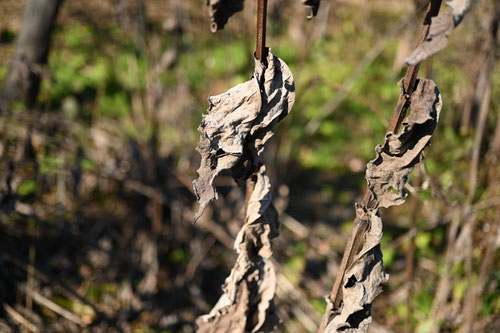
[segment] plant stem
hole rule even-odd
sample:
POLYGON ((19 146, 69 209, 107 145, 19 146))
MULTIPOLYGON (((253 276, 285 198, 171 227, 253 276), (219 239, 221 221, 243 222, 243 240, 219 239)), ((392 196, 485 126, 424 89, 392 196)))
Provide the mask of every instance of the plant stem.
POLYGON ((256 59, 263 61, 266 57, 265 51, 266 33, 266 28, 267 6, 267 0, 258 0, 257 17, 257 23, 256 46, 256 59))
MULTIPOLYGON (((351 264, 354 258, 357 253, 363 237, 368 226, 366 221, 355 221, 354 227, 350 234, 337 276, 330 295, 330 299, 332 302, 334 311, 339 309, 342 301, 342 291, 341 286, 346 270, 351 264)), ((404 94, 400 96, 398 103, 394 111, 386 133, 392 132, 398 133, 400 129, 410 103, 410 97, 414 90, 420 66, 420 64, 413 66, 409 66, 403 82, 404 94)), ((428 32, 432 17, 437 16, 441 5, 442 0, 431 0, 422 28, 417 41, 416 47, 422 44, 428 32)), ((373 204, 371 198, 370 191, 367 190, 364 195, 361 206, 369 207, 373 204)))
MULTIPOLYGON (((256 48, 255 55, 256 59, 264 62, 267 55, 265 46, 266 34, 267 3, 267 0, 258 0, 257 15, 256 42, 256 48)), ((253 192, 255 186, 255 182, 252 176, 246 181, 246 188, 245 211, 244 209, 245 214, 244 218, 246 219, 248 206, 250 198, 253 192)))

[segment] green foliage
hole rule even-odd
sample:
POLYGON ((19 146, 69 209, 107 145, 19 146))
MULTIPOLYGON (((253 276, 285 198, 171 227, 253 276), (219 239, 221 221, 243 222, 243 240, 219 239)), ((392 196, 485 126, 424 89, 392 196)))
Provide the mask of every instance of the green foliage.
POLYGON ((396 252, 393 246, 391 246, 390 242, 392 241, 392 237, 390 233, 388 232, 384 232, 383 237, 382 235, 381 247, 383 255, 383 260, 385 269, 390 269, 391 266, 395 259, 396 253, 396 252))
POLYGON ((189 256, 186 250, 181 248, 178 248, 171 252, 169 258, 171 262, 176 263, 180 263, 184 265, 186 265, 189 261, 189 256))
POLYGON ((422 288, 416 292, 414 296, 413 305, 415 309, 415 317, 421 319, 427 318, 429 313, 431 309, 434 298, 434 293, 426 288, 422 288))
POLYGON ((4 44, 3 43, 7 44, 13 42, 15 38, 15 34, 12 30, 6 29, 2 29, 0 32, 0 44, 4 44))
POLYGON ((500 313, 500 299, 498 296, 500 292, 500 271, 496 270, 493 270, 490 275, 489 284, 490 289, 488 293, 485 293, 481 301, 480 308, 481 313, 484 317, 492 314, 496 314, 500 313))
POLYGON ((320 299, 312 299, 310 302, 310 303, 313 308, 319 315, 323 315, 325 311, 326 307, 326 304, 324 300, 320 299))
POLYGON ((62 167, 63 163, 62 157, 57 155, 42 155, 40 161, 40 171, 42 175, 52 174, 55 173, 62 167))
POLYGON ((24 180, 17 188, 17 194, 21 195, 19 196, 24 196, 29 195, 35 192, 36 191, 36 187, 37 185, 35 180, 24 180))
POLYGON ((299 283, 306 264, 306 259, 305 252, 307 248, 307 244, 305 242, 297 241, 298 242, 291 243, 290 246, 293 252, 293 253, 285 263, 283 266, 284 275, 289 279, 291 283, 295 285, 299 283))
MULTIPOLYGON (((124 142, 132 142, 148 147, 155 133, 164 150, 161 158, 170 159, 166 173, 194 176, 197 155, 193 149, 198 138, 196 127, 208 107, 207 96, 220 93, 249 79, 253 71, 253 36, 240 32, 231 32, 237 25, 234 20, 221 34, 186 32, 180 34, 162 31, 162 23, 147 25, 147 35, 152 38, 142 45, 134 34, 113 23, 98 25, 73 21, 56 30, 47 68, 53 78, 43 80, 39 97, 40 109, 63 119, 69 129, 54 128, 46 135, 58 145, 35 149, 40 175, 52 179, 55 174, 70 178, 68 169, 79 166, 83 172, 104 173, 95 155, 87 154, 92 126, 105 125, 124 142), (175 48, 178 55, 174 64, 158 75, 165 105, 148 108, 150 76, 162 54, 175 48), (78 157, 70 156, 76 152, 64 145, 64 138, 74 137, 85 153, 78 157), (187 87, 186 95, 178 95, 177 87, 187 87), (157 116, 161 119, 159 124, 153 124, 157 116), (173 113, 178 104, 181 112, 173 113)), ((332 232, 350 233, 353 217, 352 202, 360 197, 365 182, 362 170, 352 168, 348 162, 355 160, 363 164, 375 156, 374 148, 384 140, 385 124, 363 101, 367 101, 388 120, 396 104, 400 91, 397 84, 403 72, 392 68, 400 37, 389 39, 382 52, 362 71, 358 72, 363 59, 400 17, 379 5, 368 17, 353 11, 354 6, 336 6, 323 39, 308 36, 307 45, 297 45, 291 40, 285 22, 269 22, 272 39, 272 51, 289 65, 295 77, 296 101, 291 115, 281 124, 275 138, 277 157, 276 166, 269 168, 273 181, 295 173, 327 175, 339 183, 307 181, 320 189, 321 204, 329 214, 327 219, 322 213, 300 222, 313 231, 318 220, 322 223, 333 215, 332 232), (308 127, 319 119, 317 130, 311 132, 308 127), (339 85, 353 94, 345 96, 339 85)), ((467 188, 471 143, 475 133, 458 130, 458 117, 472 76, 464 75, 464 63, 448 55, 437 55, 432 62, 432 75, 443 95, 444 109, 430 149, 426 150, 424 188, 417 191, 421 202, 416 240, 416 262, 431 259, 435 264, 435 273, 416 266, 416 288, 412 300, 415 310, 409 314, 404 302, 390 307, 390 314, 399 317, 394 331, 401 331, 398 326, 409 316, 417 332, 427 332, 431 324, 428 320, 438 278, 444 273, 443 259, 449 206, 462 201, 467 188), (439 227, 429 227, 429 216, 437 216, 439 227)), ((381 244, 385 266, 400 286, 405 249, 393 241, 401 236, 399 228, 407 230, 411 212, 408 204, 382 211, 386 227, 381 244)), ((305 281, 306 252, 316 250, 309 240, 287 240, 282 273, 296 286, 305 281)), ((500 274, 492 271, 480 302, 480 314, 486 317, 500 314, 500 274)), ((115 297, 123 286, 116 282, 92 281, 82 293, 96 303, 109 296, 115 297)), ((32 195, 43 191, 47 185, 31 176, 33 171, 31 166, 28 173, 15 189, 17 195, 29 201, 32 195)), ((452 269, 452 297, 454 301, 464 301, 467 284, 464 264, 457 264, 452 269)), ((169 248, 164 266, 187 267, 192 255, 188 246, 169 248)), ((95 190, 92 199, 100 211, 112 207, 122 213, 125 205, 104 190, 95 190)), ((94 317, 86 305, 59 295, 55 299, 56 303, 82 317, 94 317)), ((500 94, 500 65, 493 74, 492 107, 497 107, 500 94)), ((178 180, 169 180, 168 187, 161 184, 146 184, 164 191, 179 191, 178 180)), ((0 33, 0 43, 13 44, 15 33, 5 28, 0 33)), ((321 315, 325 306, 324 300, 310 297, 306 301, 321 315)), ((484 198, 486 177, 480 176, 474 202, 484 198)), ((155 327, 142 324, 141 317, 134 321, 134 331, 161 331, 155 327)), ((497 115, 491 113, 485 133, 492 134, 497 115)), ((27 110, 23 103, 14 103, 15 115, 21 115, 27 110)), ((334 278, 322 276, 321 286, 330 285, 334 278)), ((0 82, 6 76, 8 66, 0 66, 0 82)), ((43 221, 59 222, 61 217, 51 214, 43 221)), ((163 208, 165 221, 177 213, 163 208)), ((476 247, 473 259, 481 261, 481 247, 476 247)), ((322 234, 322 239, 331 249, 330 234, 322 234)), ((48 200, 55 200, 54 188, 48 190, 48 200)), ((309 195, 310 188, 303 188, 298 196, 309 195)), ((33 230, 39 227, 34 219, 28 219, 33 230)), ((19 222, 9 216, 12 225, 19 222)), ((299 211, 304 207, 288 207, 299 211)), ((481 147, 483 153, 489 141, 481 147)), ((165 285, 173 283, 167 279, 165 285)))

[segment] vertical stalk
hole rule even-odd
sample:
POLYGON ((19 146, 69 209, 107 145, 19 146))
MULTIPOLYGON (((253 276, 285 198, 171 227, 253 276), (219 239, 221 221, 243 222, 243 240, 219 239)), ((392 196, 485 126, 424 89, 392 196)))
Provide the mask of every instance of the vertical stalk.
MULTIPOLYGON (((406 114, 406 112, 410 104, 410 98, 415 88, 415 85, 420 67, 420 63, 413 66, 409 66, 403 82, 403 85, 405 94, 401 96, 399 100, 388 127, 387 132, 391 132, 398 133, 406 114)), ((431 18, 438 15, 442 0, 431 0, 424 22, 417 40, 415 48, 416 48, 422 44, 429 31, 431 22, 431 18)))
MULTIPOLYGON (((357 253, 365 232, 368 226, 365 221, 355 221, 355 224, 350 234, 337 276, 330 295, 330 299, 333 304, 333 311, 339 310, 342 299, 342 291, 341 286, 346 270, 351 264, 354 258, 357 253)), ((409 66, 403 82, 404 94, 400 96, 398 103, 394 111, 389 125, 386 133, 391 132, 398 133, 400 129, 410 103, 410 99, 416 85, 415 85, 420 67, 420 63, 414 66, 409 66)), ((438 15, 442 0, 431 0, 428 9, 427 13, 416 44, 416 48, 421 45, 428 33, 431 21, 431 18, 438 15)), ((362 205, 369 207, 371 203, 370 196, 370 192, 366 191, 362 201, 362 205)))
POLYGON ((267 0, 258 0, 257 15, 257 22, 256 45, 256 59, 263 61, 266 57, 265 51, 266 33, 266 28, 267 6, 267 0))
MULTIPOLYGON (((266 29, 267 7, 267 0, 257 0, 257 15, 256 38, 256 48, 255 55, 256 59, 261 61, 265 63, 266 55, 267 57, 265 44, 266 42, 266 29)), ((245 220, 247 214, 248 204, 251 196, 255 187, 255 183, 252 176, 246 181, 246 188, 245 211, 245 220)))

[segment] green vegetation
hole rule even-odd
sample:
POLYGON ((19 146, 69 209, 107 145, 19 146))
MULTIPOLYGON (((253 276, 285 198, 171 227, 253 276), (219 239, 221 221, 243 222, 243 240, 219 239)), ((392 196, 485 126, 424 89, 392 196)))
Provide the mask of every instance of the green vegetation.
MULTIPOLYGON (((148 18, 146 33, 142 37, 134 24, 127 26, 114 19, 93 21, 62 11, 63 19, 55 31, 46 71, 51 74, 43 79, 35 111, 13 103, 10 113, 1 115, 2 137, 2 172, 11 166, 16 176, 10 197, 4 196, 0 216, 2 250, 28 264, 28 250, 31 245, 37 249, 35 265, 57 279, 34 277, 58 306, 79 316, 86 324, 107 327, 123 321, 132 332, 191 332, 195 318, 214 305, 234 257, 229 253, 243 208, 243 190, 221 179, 220 196, 205 220, 193 226, 191 220, 195 205, 189 182, 195 178, 199 157, 194 148, 198 140, 197 127, 208 106, 207 96, 218 94, 251 77, 253 69, 253 19, 238 13, 223 31, 211 35, 202 2, 186 1, 179 16, 188 21, 166 29, 158 17, 148 18), (66 292, 57 292, 64 285, 86 299, 92 306, 66 292), (7 204, 8 199, 26 204, 30 210, 7 204)), ((328 293, 334 280, 332 262, 339 257, 354 217, 353 202, 361 198, 365 185, 364 166, 374 155, 374 147, 383 141, 386 125, 400 93, 397 83, 405 71, 393 65, 398 48, 405 42, 402 32, 388 37, 397 21, 413 10, 405 5, 395 10, 379 4, 365 4, 367 9, 345 2, 333 2, 324 36, 317 33, 323 23, 317 20, 309 22, 270 15, 268 46, 288 64, 295 76, 296 102, 290 117, 281 124, 265 158, 285 216, 291 216, 307 230, 307 237, 285 222, 275 243, 276 260, 285 277, 305 298, 302 303, 278 285, 278 306, 288 317, 283 331, 307 330, 293 306, 305 307, 311 320, 317 323, 325 307, 322 297, 328 293), (382 39, 388 38, 379 55, 356 74, 369 51, 382 39), (330 263, 308 272, 310 258, 321 258, 330 263), (381 113, 383 120, 370 107, 381 113)), ((475 136, 475 115, 467 128, 461 128, 462 112, 477 68, 469 60, 480 51, 480 41, 474 40, 488 7, 480 4, 460 28, 460 34, 450 39, 450 46, 422 68, 437 84, 445 102, 432 144, 426 151, 421 183, 415 187, 419 205, 416 223, 416 257, 412 313, 408 313, 405 297, 395 301, 390 297, 405 287, 405 261, 412 221, 411 197, 406 205, 384 211, 383 263, 391 277, 386 291, 376 300, 387 312, 373 316, 376 322, 401 332, 408 317, 415 332, 427 332, 438 281, 445 274, 449 226, 466 203, 469 184, 470 158, 475 136)), ((488 234, 499 215, 498 202, 491 203, 498 180, 490 178, 486 155, 494 136, 500 105, 500 65, 497 61, 492 77, 492 91, 481 150, 477 189, 472 197, 477 220, 471 276, 463 262, 452 265, 450 281, 454 315, 464 310, 468 287, 477 281, 486 246, 481 237, 488 234)), ((479 304, 478 326, 483 330, 500 325, 500 273, 494 269, 488 275, 479 304)), ((80 326, 70 323, 55 325, 60 316, 36 303, 33 310, 44 327, 62 331, 80 326)), ((26 281, 28 272, 20 266, 0 286, 17 288, 26 281)), ((0 31, 0 47, 12 48, 16 32, 6 29, 0 31)), ((445 317, 441 327, 455 331, 461 323, 445 317)), ((6 303, 27 305, 13 292, 6 297, 6 303)), ((16 265, 4 258, 0 269, 8 271, 16 265)), ((8 65, 4 60, 0 67, 0 81, 5 77, 8 65)), ((498 265, 500 254, 495 248, 491 260, 498 265)), ((283 4, 283 13, 293 10, 295 5, 283 4)), ((111 17, 103 6, 100 16, 111 17)), ((167 12, 163 21, 173 18, 167 12)))

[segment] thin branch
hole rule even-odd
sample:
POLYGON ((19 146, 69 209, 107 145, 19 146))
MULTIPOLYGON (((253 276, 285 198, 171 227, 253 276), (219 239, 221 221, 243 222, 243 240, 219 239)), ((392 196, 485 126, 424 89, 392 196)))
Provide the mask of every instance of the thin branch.
POLYGON ((21 290, 25 292, 31 292, 33 297, 34 302, 42 306, 47 308, 63 317, 68 320, 81 326, 88 326, 81 319, 80 317, 58 305, 35 290, 28 291, 26 287, 21 287, 21 290))
POLYGON ((18 312, 8 304, 4 302, 3 306, 8 315, 12 317, 13 320, 17 321, 17 322, 25 327, 32 332, 37 333, 39 332, 38 328, 34 325, 27 319, 25 318, 18 312))
POLYGON ((257 23, 256 46, 256 59, 263 61, 266 57, 265 50, 266 50, 265 46, 266 38, 266 28, 267 6, 267 0, 258 0, 257 17, 257 23))

